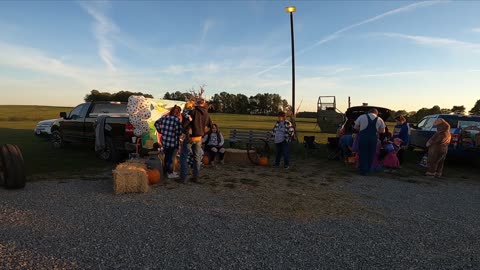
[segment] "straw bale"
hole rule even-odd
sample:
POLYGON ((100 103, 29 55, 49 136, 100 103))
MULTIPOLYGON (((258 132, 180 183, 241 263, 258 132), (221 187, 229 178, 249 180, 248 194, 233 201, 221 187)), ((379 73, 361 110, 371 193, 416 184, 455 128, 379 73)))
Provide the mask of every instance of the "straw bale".
POLYGON ((116 194, 121 193, 145 193, 149 191, 149 185, 148 178, 145 167, 145 163, 133 162, 126 162, 120 164, 112 171, 113 175, 114 191, 116 194))
POLYGON ((230 164, 247 165, 252 165, 252 164, 248 158, 247 150, 228 148, 226 149, 225 150, 225 154, 224 158, 225 162, 230 164))

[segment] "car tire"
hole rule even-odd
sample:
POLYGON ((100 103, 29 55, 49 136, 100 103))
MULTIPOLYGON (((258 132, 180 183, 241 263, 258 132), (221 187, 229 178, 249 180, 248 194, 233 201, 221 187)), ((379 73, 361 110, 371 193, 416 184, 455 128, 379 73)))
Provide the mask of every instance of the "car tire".
POLYGON ((52 132, 51 139, 50 138, 52 148, 56 149, 60 149, 64 147, 64 142, 63 137, 60 131, 56 130, 52 132))
POLYGON ((120 159, 120 155, 118 151, 115 146, 111 137, 105 136, 105 148, 97 153, 98 157, 103 160, 106 161, 117 161, 120 159))
POLYGON ((3 181, 6 188, 11 189, 15 189, 24 188, 26 182, 25 169, 23 157, 20 150, 17 146, 9 144, 1 145, 0 152, 1 159, 3 170, 3 181))

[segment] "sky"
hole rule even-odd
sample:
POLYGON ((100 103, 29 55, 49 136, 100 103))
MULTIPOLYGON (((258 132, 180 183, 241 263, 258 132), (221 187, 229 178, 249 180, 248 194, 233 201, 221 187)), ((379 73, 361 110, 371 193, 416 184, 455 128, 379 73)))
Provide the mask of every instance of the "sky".
POLYGON ((480 96, 480 1, 226 1, 209 1, 0 1, 0 104, 24 104, 73 106, 82 102, 85 95, 93 89, 111 92, 122 90, 141 91, 161 99, 166 91, 185 91, 205 85, 207 98, 223 91, 235 94, 277 93, 290 102, 292 94, 291 81, 291 60, 290 19, 284 8, 291 5, 297 6, 294 14, 296 87, 296 106, 299 111, 316 111, 318 96, 336 96, 338 108, 345 111, 349 95, 353 105, 369 104, 394 109, 412 111, 438 104, 442 109, 462 104, 469 110, 480 96))

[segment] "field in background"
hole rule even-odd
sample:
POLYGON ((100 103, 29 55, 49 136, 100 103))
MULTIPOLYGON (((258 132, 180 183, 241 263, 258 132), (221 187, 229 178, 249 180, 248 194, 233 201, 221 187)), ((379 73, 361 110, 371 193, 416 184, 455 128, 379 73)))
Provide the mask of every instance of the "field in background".
POLYGON ((37 121, 51 119, 59 117, 59 113, 63 111, 69 111, 73 108, 69 107, 61 107, 45 106, 23 105, 0 105, 0 121, 37 121))

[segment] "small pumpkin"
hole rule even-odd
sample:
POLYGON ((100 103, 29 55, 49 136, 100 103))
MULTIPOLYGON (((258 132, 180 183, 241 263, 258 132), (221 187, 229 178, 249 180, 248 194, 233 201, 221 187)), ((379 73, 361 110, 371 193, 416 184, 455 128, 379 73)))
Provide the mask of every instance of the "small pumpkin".
POLYGON ((147 173, 149 184, 151 184, 152 185, 160 182, 161 176, 160 171, 157 169, 147 169, 147 173))
POLYGON ((205 165, 208 165, 209 163, 209 159, 208 155, 204 155, 202 159, 202 163, 205 165))
POLYGON ((269 162, 268 158, 266 157, 259 157, 258 161, 258 165, 263 166, 268 166, 269 162))

